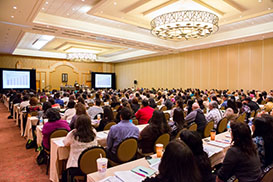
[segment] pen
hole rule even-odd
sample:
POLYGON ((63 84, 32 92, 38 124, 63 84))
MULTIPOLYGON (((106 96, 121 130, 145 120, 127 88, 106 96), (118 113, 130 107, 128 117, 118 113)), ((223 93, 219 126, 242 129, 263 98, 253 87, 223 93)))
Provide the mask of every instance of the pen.
POLYGON ((147 177, 146 176, 140 173, 136 172, 135 173, 143 177, 147 177))
POLYGON ((149 173, 141 169, 138 170, 146 174, 147 174, 149 173))

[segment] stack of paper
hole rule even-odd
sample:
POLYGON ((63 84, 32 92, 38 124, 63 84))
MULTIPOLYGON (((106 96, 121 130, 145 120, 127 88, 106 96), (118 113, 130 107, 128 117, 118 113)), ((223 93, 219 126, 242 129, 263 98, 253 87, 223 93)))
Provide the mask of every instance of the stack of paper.
POLYGON ((220 152, 224 149, 221 148, 209 145, 203 145, 204 150, 208 155, 208 157, 210 157, 215 154, 220 152))
POLYGON ((101 131, 103 132, 99 132, 95 135, 99 138, 107 138, 108 133, 101 131))
POLYGON ((217 141, 211 141, 206 143, 209 143, 207 144, 213 145, 219 147, 226 148, 230 146, 230 145, 231 144, 217 141))
POLYGON ((119 171, 114 173, 117 178, 123 182, 141 182, 146 178, 144 177, 143 177, 131 171, 119 171))
POLYGON ((99 181, 100 182, 123 182, 116 177, 114 176, 110 176, 104 179, 99 181))

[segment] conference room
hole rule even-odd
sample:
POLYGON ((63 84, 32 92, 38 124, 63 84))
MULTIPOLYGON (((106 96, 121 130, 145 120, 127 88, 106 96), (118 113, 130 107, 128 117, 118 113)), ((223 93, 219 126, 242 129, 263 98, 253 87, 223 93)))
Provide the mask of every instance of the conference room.
POLYGON ((273 22, 273 1, 269 0, 104 0, 1 0, 0 5, 0 99, 0 181, 50 181, 57 182, 76 181, 99 182, 215 182, 232 181, 273 182, 273 86, 272 82, 273 22))

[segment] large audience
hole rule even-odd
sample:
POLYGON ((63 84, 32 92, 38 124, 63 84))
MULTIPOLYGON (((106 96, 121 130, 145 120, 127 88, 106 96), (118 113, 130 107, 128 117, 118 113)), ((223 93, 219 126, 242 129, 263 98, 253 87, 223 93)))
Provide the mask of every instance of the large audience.
POLYGON ((116 122, 111 128, 107 137, 107 145, 106 150, 108 158, 114 161, 118 161, 116 153, 118 145, 125 139, 132 137, 138 140, 139 155, 150 154, 154 152, 154 144, 157 138, 166 132, 171 135, 171 141, 166 148, 159 167, 158 175, 151 178, 146 178, 144 182, 198 182, 227 181, 235 176, 239 181, 248 182, 255 182, 260 178, 263 170, 273 164, 273 91, 268 92, 255 90, 221 90, 213 89, 209 90, 189 89, 128 89, 121 90, 106 89, 102 90, 54 91, 19 91, 11 90, 4 94, 8 97, 11 114, 8 118, 12 118, 13 104, 20 104, 20 111, 24 111, 31 115, 36 115, 39 119, 47 119, 42 131, 43 137, 42 146, 49 151, 49 134, 58 128, 64 128, 69 132, 65 138, 64 144, 70 147, 70 154, 62 180, 66 180, 67 172, 75 176, 81 173, 78 167, 78 159, 82 151, 89 147, 97 145, 96 132, 103 131, 108 123, 116 122), (226 153, 223 163, 213 170, 207 154, 203 148, 202 142, 205 127, 208 122, 213 121, 215 130, 222 118, 227 118, 231 133, 232 144, 226 153), (133 121, 137 121, 140 124, 148 124, 140 133, 133 121), (190 131, 186 129, 194 123, 197 124, 197 131, 190 131), (243 114, 247 115, 241 123, 236 119, 243 114), (168 119, 164 110, 170 111, 168 119), (100 120, 99 124, 94 124, 93 120, 100 120))

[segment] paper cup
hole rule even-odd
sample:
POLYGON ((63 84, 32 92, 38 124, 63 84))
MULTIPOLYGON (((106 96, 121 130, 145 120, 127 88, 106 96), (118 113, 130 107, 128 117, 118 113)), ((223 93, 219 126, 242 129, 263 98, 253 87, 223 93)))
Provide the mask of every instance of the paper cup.
POLYGON ((101 119, 101 115, 99 113, 97 116, 97 120, 100 120, 101 119))
POLYGON ((98 172, 101 176, 105 176, 107 168, 108 159, 106 158, 99 158, 95 161, 97 161, 97 168, 98 172))
POLYGON ((44 119, 44 124, 48 122, 48 119, 44 119))
POLYGON ((163 144, 156 144, 156 153, 158 158, 161 158, 163 153, 163 144))
POLYGON ((211 129, 210 137, 211 135, 211 140, 214 141, 215 140, 216 132, 214 129, 212 131, 211 129))

